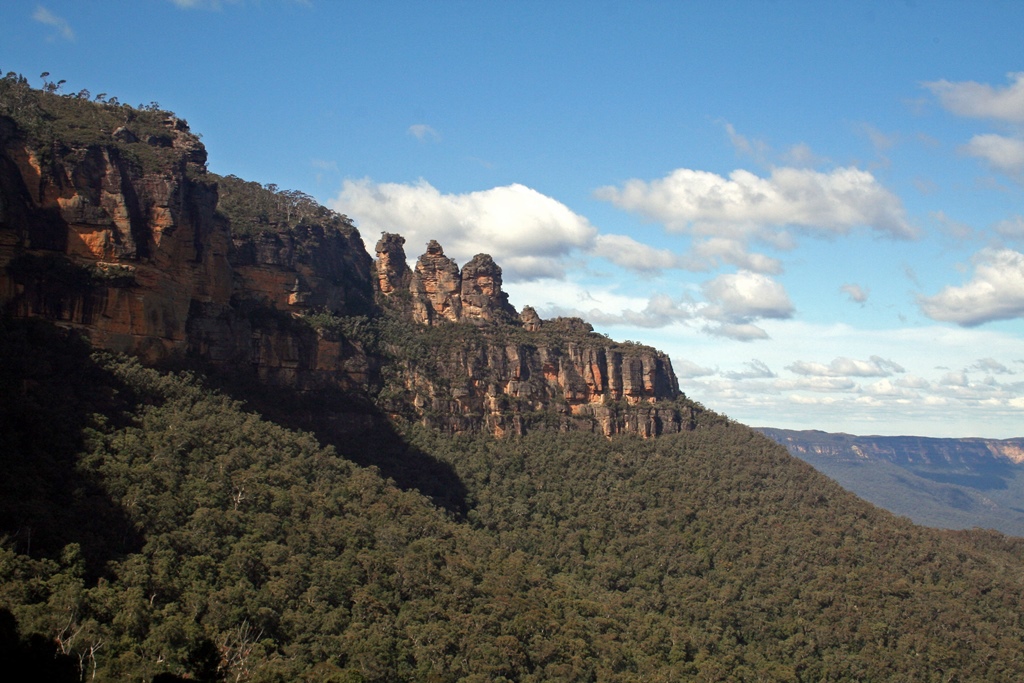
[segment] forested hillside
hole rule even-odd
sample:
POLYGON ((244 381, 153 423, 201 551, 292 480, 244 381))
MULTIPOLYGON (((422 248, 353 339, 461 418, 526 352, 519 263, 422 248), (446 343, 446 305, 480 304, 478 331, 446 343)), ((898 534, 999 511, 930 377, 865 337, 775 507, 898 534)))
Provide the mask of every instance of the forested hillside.
POLYGON ((3 323, 4 395, 2 426, 6 439, 0 600, 35 647, 72 656, 70 672, 106 680, 147 679, 164 672, 206 680, 878 680, 1016 680, 1021 672, 1021 543, 992 534, 941 532, 916 527, 858 500, 753 431, 704 411, 695 430, 654 440, 575 433, 547 433, 507 440, 484 435, 454 437, 415 427, 398 440, 376 433, 326 444, 267 422, 193 376, 149 371, 130 359, 98 355, 43 322, 3 323), (351 460, 372 460, 368 446, 447 466, 464 488, 464 514, 448 512, 414 490, 405 491, 351 460))
POLYGON ((1018 681, 1024 677, 1024 541, 989 532, 944 532, 915 526, 853 496, 765 437, 685 398, 663 353, 596 335, 584 321, 513 316, 500 292, 500 270, 487 256, 459 270, 433 242, 412 273, 402 259, 382 279, 383 251, 374 265, 349 220, 311 206, 309 198, 206 173, 198 140, 166 113, 40 93, 9 77, 0 89, 0 172, 4 313, 0 318, 0 653, 11 680, 266 681, 1018 681), (165 136, 113 135, 111 123, 137 121, 165 136))

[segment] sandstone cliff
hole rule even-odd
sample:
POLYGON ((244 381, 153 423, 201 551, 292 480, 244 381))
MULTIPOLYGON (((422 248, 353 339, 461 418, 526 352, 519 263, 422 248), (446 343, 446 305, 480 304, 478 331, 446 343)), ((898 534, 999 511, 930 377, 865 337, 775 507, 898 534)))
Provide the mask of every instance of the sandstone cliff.
POLYGON ((668 357, 644 346, 614 343, 579 320, 542 321, 529 306, 519 315, 502 290, 502 270, 489 255, 479 254, 460 269, 433 240, 412 269, 407 263, 402 236, 385 233, 376 245, 376 260, 371 259, 354 225, 304 196, 207 172, 205 150, 185 122, 167 113, 73 101, 32 91, 36 109, 50 109, 34 118, 0 112, 0 298, 8 315, 43 317, 82 333, 96 346, 137 355, 150 363, 187 356, 218 367, 243 369, 265 381, 309 393, 331 386, 375 402, 383 411, 453 431, 478 430, 520 434, 531 428, 592 429, 608 435, 625 432, 649 436, 688 428, 693 413, 679 391, 668 357), (97 122, 97 129, 35 125, 40 121, 60 121, 63 115, 97 122))
POLYGON ((401 331, 404 336, 392 340, 387 349, 401 369, 384 390, 389 398, 381 403, 399 413, 403 406, 412 406, 414 417, 444 429, 460 431, 484 428, 497 434, 521 434, 531 428, 586 429, 609 435, 626 432, 646 437, 688 429, 692 416, 690 409, 677 400, 681 395, 668 357, 646 346, 617 343, 593 332, 592 327, 579 319, 541 320, 534 309, 526 307, 520 316, 502 290, 502 270, 487 253, 475 256, 461 270, 432 239, 412 270, 408 268, 403 237, 385 232, 376 245, 378 291, 385 305, 426 329, 401 331))
POLYGON ((49 148, 34 146, 11 118, 0 118, 0 262, 4 267, 0 293, 9 311, 18 316, 45 316, 82 331, 95 345, 135 354, 153 362, 187 347, 187 323, 193 302, 226 305, 232 296, 231 243, 227 227, 216 223, 216 187, 201 177, 206 153, 184 123, 170 117, 163 123, 167 134, 159 139, 166 162, 147 170, 134 159, 129 148, 150 143, 119 144, 110 134, 110 144, 78 144, 55 140, 49 148))

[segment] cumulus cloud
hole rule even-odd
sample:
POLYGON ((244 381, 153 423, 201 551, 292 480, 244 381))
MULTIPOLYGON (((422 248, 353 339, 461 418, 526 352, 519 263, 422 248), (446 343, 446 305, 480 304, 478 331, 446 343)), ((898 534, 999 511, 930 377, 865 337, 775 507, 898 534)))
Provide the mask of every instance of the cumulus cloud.
POLYGON ((683 263, 676 254, 669 250, 655 248, 637 241, 630 237, 623 235, 606 234, 595 236, 593 247, 589 250, 592 255, 598 256, 627 269, 639 272, 655 273, 665 269, 679 268, 683 263))
POLYGON ((1010 249, 984 249, 973 257, 974 272, 971 280, 961 286, 947 286, 933 296, 922 296, 918 298, 918 304, 924 314, 934 320, 953 322, 965 327, 977 326, 991 321, 1024 317, 1024 254, 1010 249))
POLYGON ((779 260, 765 255, 748 251, 743 243, 739 240, 721 237, 697 240, 692 245, 692 255, 685 261, 687 269, 694 270, 707 270, 717 267, 721 264, 729 264, 745 270, 765 274, 777 274, 782 272, 782 265, 779 260))
POLYGON ((834 359, 827 365, 815 362, 797 361, 785 368, 790 371, 803 376, 828 377, 888 377, 896 373, 902 373, 906 370, 897 363, 874 355, 867 360, 858 360, 845 357, 839 357, 834 359))
POLYGON ((632 326, 642 328, 659 328, 698 317, 698 307, 687 299, 676 299, 664 294, 656 294, 651 296, 643 309, 627 308, 621 309, 619 313, 612 312, 606 307, 584 310, 574 307, 552 306, 547 308, 545 312, 551 316, 568 316, 581 317, 596 325, 632 326))
POLYGON ((912 388, 901 386, 900 384, 889 379, 882 379, 861 387, 861 392, 866 395, 873 397, 900 398, 915 399, 919 397, 919 393, 912 388))
POLYGON ((408 133, 419 140, 422 141, 430 140, 439 141, 441 138, 440 134, 433 128, 426 124, 413 124, 408 129, 408 133))
POLYGON ((972 81, 952 82, 945 80, 924 83, 923 85, 934 94, 945 108, 955 114, 967 117, 992 119, 1014 123, 1024 124, 1024 72, 1008 73, 1010 84, 1003 88, 995 88, 990 85, 972 81))
POLYGON ((943 375, 938 384, 949 387, 960 387, 964 388, 968 386, 969 383, 965 372, 948 372, 943 375))
POLYGON ((894 383, 898 386, 909 389, 922 390, 928 389, 931 385, 929 381, 916 375, 906 375, 895 380, 894 383))
POLYGON ((984 134, 975 136, 961 149, 965 154, 985 160, 994 170, 1013 176, 1018 176, 1024 173, 1024 140, 995 134, 984 134))
POLYGON ((477 253, 488 252, 502 265, 506 281, 525 280, 547 277, 562 278, 566 260, 575 250, 586 250, 594 247, 597 231, 587 220, 556 200, 523 185, 516 184, 462 194, 443 194, 424 180, 415 184, 377 183, 366 180, 345 180, 341 192, 329 205, 336 210, 358 218, 359 227, 368 235, 380 231, 400 232, 407 240, 407 256, 418 257, 415 245, 435 238, 443 245, 447 254, 458 262, 464 263, 477 253))
POLYGON ((704 283, 701 288, 707 303, 699 308, 699 314, 709 322, 705 329, 709 333, 742 341, 748 341, 768 338, 767 332, 753 323, 760 319, 785 319, 792 316, 794 308, 784 287, 779 283, 765 275, 748 271, 740 271, 734 274, 723 274, 704 283))
POLYGON ((40 4, 33 13, 33 19, 43 24, 51 26, 55 28, 63 39, 70 41, 75 41, 75 34, 67 20, 54 14, 40 4))
POLYGON ((708 172, 682 168, 654 181, 630 179, 621 187, 601 187, 594 193, 598 198, 661 223, 671 231, 744 240, 761 239, 774 243, 787 228, 796 228, 812 234, 827 235, 844 234, 857 227, 867 227, 893 237, 908 238, 916 235, 916 230, 908 223, 900 200, 880 184, 870 172, 848 167, 824 173, 808 169, 774 168, 766 179, 745 170, 735 170, 727 178, 708 172))
POLYGON ((550 306, 545 313, 555 316, 580 316, 596 325, 630 326, 642 328, 659 328, 678 323, 689 323, 709 334, 741 341, 750 341, 769 338, 767 332, 754 323, 762 319, 784 319, 792 316, 793 306, 783 286, 765 275, 742 271, 735 274, 724 274, 704 283, 701 288, 705 301, 697 301, 689 296, 675 298, 665 294, 656 294, 650 297, 641 310, 635 301, 628 307, 618 308, 605 305, 587 310, 581 306, 550 306))
POLYGON ((846 293, 852 302, 862 304, 867 301, 869 294, 869 290, 856 284, 848 283, 840 286, 840 291, 846 293))
POLYGON ((724 274, 704 283, 701 288, 705 297, 710 303, 704 310, 704 315, 712 319, 731 322, 745 322, 752 319, 765 318, 783 319, 791 317, 794 308, 783 286, 765 275, 748 271, 740 271, 733 274, 724 274))

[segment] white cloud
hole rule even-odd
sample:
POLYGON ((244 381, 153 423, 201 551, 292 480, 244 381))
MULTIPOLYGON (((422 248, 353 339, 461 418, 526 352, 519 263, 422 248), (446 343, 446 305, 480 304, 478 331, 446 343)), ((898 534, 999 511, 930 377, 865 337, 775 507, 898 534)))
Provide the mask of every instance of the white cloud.
POLYGON ((812 405, 819 405, 830 406, 838 402, 838 398, 832 397, 806 396, 799 394, 789 395, 788 400, 792 403, 803 406, 812 405))
POLYGON ((644 329, 661 328, 698 317, 696 305, 686 300, 677 300, 663 294, 653 294, 641 310, 637 310, 640 306, 634 305, 620 308, 618 312, 613 312, 614 308, 604 305, 586 310, 577 307, 556 305, 547 307, 544 312, 549 316, 570 316, 581 317, 594 325, 615 326, 627 326, 644 329))
POLYGON ((765 275, 746 271, 740 271, 734 274, 724 274, 704 283, 701 288, 707 303, 699 308, 699 315, 710 322, 704 329, 710 334, 742 341, 750 341, 770 338, 766 331, 753 323, 761 318, 783 319, 791 317, 794 309, 783 286, 765 275))
POLYGON ((861 387, 861 391, 865 394, 872 397, 903 398, 908 398, 915 399, 919 397, 919 393, 911 388, 903 386, 889 379, 882 379, 872 383, 861 387))
POLYGON ((917 232, 908 222, 900 200, 882 186, 870 172, 848 167, 824 173, 807 169, 775 168, 766 179, 744 170, 733 171, 727 179, 714 173, 683 168, 675 170, 666 177, 648 182, 638 179, 627 180, 622 187, 601 187, 595 193, 596 197, 664 224, 669 230, 707 236, 775 241, 786 227, 798 228, 808 233, 824 235, 844 234, 857 227, 868 227, 893 237, 910 238, 917 232))
POLYGON ((975 135, 962 149, 966 154, 985 160, 993 169, 1012 176, 1020 175, 1024 170, 1024 140, 995 134, 975 135))
POLYGON ((745 271, 734 274, 725 274, 703 283, 701 288, 705 301, 697 301, 691 296, 674 297, 664 294, 652 294, 646 302, 599 292, 594 297, 575 288, 569 283, 555 286, 559 291, 553 291, 550 283, 540 283, 537 288, 512 285, 517 294, 533 291, 533 297, 557 295, 559 300, 539 304, 530 302, 547 316, 579 316, 598 326, 632 327, 641 330, 664 328, 679 323, 691 325, 710 335, 745 341, 769 338, 765 330, 753 323, 763 319, 785 319, 791 317, 794 309, 782 285, 766 276, 745 271))
POLYGON ((974 272, 972 279, 962 286, 947 286, 934 296, 918 298, 918 304, 924 314, 935 320, 952 322, 968 327, 996 320, 1011 319, 1024 316, 1024 254, 1010 249, 984 249, 973 257, 974 272))
POLYGON ((840 288, 841 291, 847 294, 852 302, 862 304, 867 301, 869 294, 869 290, 856 284, 848 283, 842 285, 840 288))
POLYGON ((966 374, 963 372, 948 372, 939 380, 939 384, 949 387, 968 387, 968 380, 966 374))
POLYGON ((607 234, 597 236, 590 251, 592 255, 598 256, 627 269, 639 272, 655 273, 665 269, 679 268, 682 260, 675 254, 669 250, 653 248, 624 235, 607 234))
POLYGON ((54 27, 65 40, 71 41, 75 41, 75 34, 69 23, 63 18, 56 15, 41 5, 38 5, 33 15, 33 19, 41 23, 54 27))
POLYGON ((895 373, 902 373, 906 370, 896 362, 873 355, 867 360, 858 360, 845 357, 839 357, 832 360, 827 366, 818 362, 797 361, 785 368, 799 375, 826 377, 888 377, 895 373))
POLYGON ((706 325, 703 329, 706 333, 716 336, 745 342, 749 341, 764 340, 770 339, 770 335, 762 328, 751 323, 718 323, 706 325))
POLYGON ((789 318, 795 310, 783 286, 768 276, 748 271, 739 271, 738 273, 720 275, 702 285, 703 294, 710 303, 702 312, 705 316, 714 320, 738 323, 761 318, 789 318))
POLYGON ((992 119, 1014 123, 1024 123, 1024 72, 1008 73, 1011 83, 1004 88, 994 88, 990 85, 971 81, 953 82, 942 80, 922 84, 937 96, 944 107, 955 114, 967 117, 992 119))
POLYGON ((433 128, 426 124, 413 124, 408 129, 408 133, 421 141, 430 140, 439 141, 441 138, 440 134, 433 128))
POLYGON ((335 210, 358 218, 358 225, 365 236, 380 231, 398 232, 407 238, 407 256, 414 258, 420 256, 414 245, 436 239, 443 245, 447 255, 463 264, 478 252, 490 253, 503 268, 506 280, 563 277, 566 260, 573 251, 591 249, 598 232, 587 220, 556 200, 525 186, 517 184, 462 194, 443 194, 424 180, 414 185, 394 183, 376 183, 366 179, 344 181, 341 193, 328 205, 335 210))
MULTIPOLYGON (((821 325, 795 320, 761 322, 772 341, 757 344, 757 358, 782 376, 774 379, 738 378, 746 368, 737 361, 736 367, 724 367, 715 374, 683 379, 680 387, 690 397, 747 424, 862 434, 912 434, 955 437, 988 436, 999 438, 1019 436, 1024 400, 1024 382, 1020 382, 1020 335, 983 328, 964 328, 937 324, 883 329, 858 329, 846 324, 821 325), (826 359, 847 358, 871 365, 873 357, 884 359, 907 370, 884 377, 794 375, 786 368, 809 349, 826 359), (960 369, 964 349, 982 349, 996 364, 972 360, 960 386, 939 384, 950 368, 960 369), (995 368, 997 363, 1019 372, 1014 375, 986 371, 979 366, 995 368), (1006 383, 992 385, 990 375, 1006 383)), ((622 332, 654 343, 672 356, 674 366, 681 357, 699 366, 711 368, 721 365, 722 345, 701 336, 699 327, 678 325, 660 330, 622 332)), ((818 367, 833 371, 832 364, 827 360, 818 367)))
POLYGON ((740 240, 721 237, 696 240, 692 248, 693 255, 687 262, 690 270, 706 270, 716 267, 722 263, 730 264, 742 269, 765 274, 777 274, 782 272, 782 265, 780 261, 762 254, 749 252, 740 240))

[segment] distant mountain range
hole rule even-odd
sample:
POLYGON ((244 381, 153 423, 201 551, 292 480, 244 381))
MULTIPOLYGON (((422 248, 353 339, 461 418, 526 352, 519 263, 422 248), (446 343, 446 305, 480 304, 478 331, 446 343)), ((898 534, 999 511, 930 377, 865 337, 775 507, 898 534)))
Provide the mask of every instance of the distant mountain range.
POLYGON ((847 489, 872 503, 923 525, 954 529, 978 527, 995 529, 1011 535, 1024 536, 1024 438, 1000 440, 974 438, 964 439, 912 437, 860 436, 815 431, 799 431, 758 427, 760 432, 786 447, 791 454, 809 463, 847 489))

